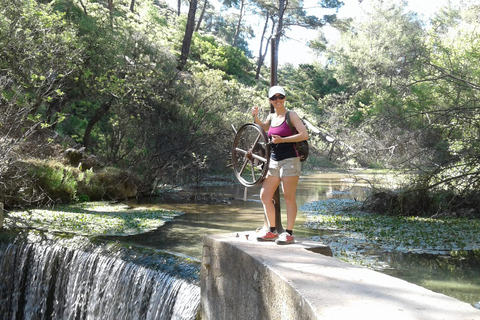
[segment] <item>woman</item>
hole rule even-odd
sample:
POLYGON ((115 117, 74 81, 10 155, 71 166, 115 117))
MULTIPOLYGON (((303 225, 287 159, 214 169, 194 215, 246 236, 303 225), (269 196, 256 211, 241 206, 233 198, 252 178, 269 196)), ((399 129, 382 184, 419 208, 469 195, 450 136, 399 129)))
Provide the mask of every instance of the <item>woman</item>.
POLYGON ((301 170, 301 165, 298 153, 295 148, 295 142, 306 140, 308 139, 308 134, 304 125, 300 118, 294 111, 290 111, 289 115, 291 124, 295 127, 296 132, 292 132, 286 120, 286 116, 287 110, 285 106, 286 97, 284 89, 280 86, 274 86, 269 89, 268 97, 271 104, 274 108, 274 113, 269 114, 265 122, 261 121, 258 116, 259 108, 255 107, 251 110, 254 117, 254 122, 262 127, 268 134, 271 144, 271 156, 269 168, 267 175, 262 185, 260 196, 264 209, 269 229, 263 231, 257 238, 258 241, 274 241, 278 244, 288 244, 294 242, 293 231, 297 213, 296 195, 296 191, 301 170), (275 213, 275 206, 272 200, 275 192, 281 182, 286 207, 287 215, 287 225, 286 232, 279 235, 276 228, 275 213))

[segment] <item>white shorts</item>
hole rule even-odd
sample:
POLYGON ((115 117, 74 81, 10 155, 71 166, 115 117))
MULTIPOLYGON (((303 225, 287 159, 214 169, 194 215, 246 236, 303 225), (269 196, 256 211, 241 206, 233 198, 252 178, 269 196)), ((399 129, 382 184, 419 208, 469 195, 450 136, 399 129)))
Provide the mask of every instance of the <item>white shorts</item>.
POLYGON ((299 157, 294 157, 292 158, 288 158, 280 161, 276 161, 272 159, 270 159, 268 174, 269 175, 282 178, 282 177, 295 176, 300 176, 301 172, 301 163, 299 157))

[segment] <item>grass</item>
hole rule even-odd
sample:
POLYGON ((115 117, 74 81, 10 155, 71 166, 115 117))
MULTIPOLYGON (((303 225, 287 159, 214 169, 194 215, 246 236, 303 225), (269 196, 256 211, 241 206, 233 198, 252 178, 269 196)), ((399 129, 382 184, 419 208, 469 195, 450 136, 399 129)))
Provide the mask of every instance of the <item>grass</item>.
POLYGON ((109 235, 122 236, 145 233, 163 226, 165 222, 173 220, 175 217, 183 214, 182 212, 145 208, 134 208, 121 204, 113 204, 106 202, 86 202, 69 206, 62 206, 51 209, 34 209, 22 211, 10 211, 5 220, 5 224, 12 226, 33 228, 53 232, 65 232, 88 236, 109 235))

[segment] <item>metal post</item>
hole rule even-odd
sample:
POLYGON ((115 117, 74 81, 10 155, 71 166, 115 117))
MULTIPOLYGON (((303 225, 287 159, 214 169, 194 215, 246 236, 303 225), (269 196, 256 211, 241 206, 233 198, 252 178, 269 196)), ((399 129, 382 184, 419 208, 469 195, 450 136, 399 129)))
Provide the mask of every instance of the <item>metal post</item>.
MULTIPOLYGON (((281 216, 280 197, 280 190, 279 186, 276 190, 272 200, 275 206, 275 216, 276 228, 279 234, 285 231, 282 226, 281 216)), ((277 85, 277 74, 276 51, 276 47, 275 38, 272 38, 271 43, 271 86, 277 85)), ((270 104, 270 113, 275 113, 274 108, 272 104, 270 104)))
MULTIPOLYGON (((273 86, 277 85, 277 67, 275 51, 276 51, 276 47, 275 38, 272 38, 271 41, 271 86, 273 86)), ((274 109, 273 105, 270 104, 270 112, 273 113, 274 111, 274 109)))
POLYGON ((0 230, 3 226, 4 222, 4 207, 3 203, 0 202, 0 230))

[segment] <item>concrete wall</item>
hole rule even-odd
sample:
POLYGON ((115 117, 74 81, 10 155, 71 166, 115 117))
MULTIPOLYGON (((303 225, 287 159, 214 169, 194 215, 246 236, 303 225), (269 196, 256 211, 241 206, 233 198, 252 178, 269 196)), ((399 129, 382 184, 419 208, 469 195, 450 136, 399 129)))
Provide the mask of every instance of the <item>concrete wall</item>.
POLYGON ((396 278, 364 268, 354 266, 331 257, 315 252, 331 253, 330 249, 317 243, 297 239, 296 244, 281 246, 268 242, 257 242, 253 233, 211 235, 204 240, 201 274, 201 311, 203 320, 264 320, 341 319, 397 320, 414 319, 436 320, 443 319, 480 319, 480 311, 468 304, 396 278))

